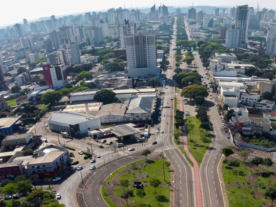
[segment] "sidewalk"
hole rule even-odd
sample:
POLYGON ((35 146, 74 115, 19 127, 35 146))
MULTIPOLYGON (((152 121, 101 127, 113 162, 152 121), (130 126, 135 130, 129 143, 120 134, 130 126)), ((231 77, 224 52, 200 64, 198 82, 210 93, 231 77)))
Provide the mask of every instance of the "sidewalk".
MULTIPOLYGON (((182 133, 184 134, 178 139, 183 139, 184 141, 184 149, 186 153, 190 159, 193 163, 194 164, 193 169, 194 182, 195 188, 196 204, 195 206, 199 207, 203 207, 202 194, 200 179, 200 174, 199 167, 197 162, 194 158, 190 153, 188 149, 188 141, 186 131, 182 133)), ((182 103, 181 98, 180 93, 179 92, 177 95, 177 100, 179 100, 181 101, 178 101, 179 105, 179 107, 178 107, 180 111, 184 111, 183 101, 182 103)))

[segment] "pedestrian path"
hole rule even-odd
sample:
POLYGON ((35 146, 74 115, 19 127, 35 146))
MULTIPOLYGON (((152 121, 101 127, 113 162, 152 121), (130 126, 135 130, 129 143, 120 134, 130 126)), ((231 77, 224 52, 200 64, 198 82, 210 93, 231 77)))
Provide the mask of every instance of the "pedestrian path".
MULTIPOLYGON (((187 143, 188 143, 188 138, 187 140, 186 132, 183 132, 179 139, 184 139, 184 149, 187 155, 193 163, 194 164, 193 169, 193 173, 195 190, 196 204, 195 206, 198 207, 203 207, 202 194, 201 183, 200 179, 199 166, 197 162, 194 157, 190 154, 187 143)), ((179 109, 180 111, 184 111, 183 101, 179 101, 179 109)), ((178 100, 181 100, 181 98, 179 94, 177 97, 178 100)))

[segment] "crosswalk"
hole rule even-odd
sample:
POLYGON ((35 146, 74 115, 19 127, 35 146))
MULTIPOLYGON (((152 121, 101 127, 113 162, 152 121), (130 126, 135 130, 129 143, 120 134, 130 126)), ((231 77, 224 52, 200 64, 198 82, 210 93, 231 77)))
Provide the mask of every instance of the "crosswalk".
POLYGON ((152 152, 155 153, 153 154, 158 153, 165 151, 170 150, 177 148, 177 146, 168 146, 168 147, 156 149, 152 152))

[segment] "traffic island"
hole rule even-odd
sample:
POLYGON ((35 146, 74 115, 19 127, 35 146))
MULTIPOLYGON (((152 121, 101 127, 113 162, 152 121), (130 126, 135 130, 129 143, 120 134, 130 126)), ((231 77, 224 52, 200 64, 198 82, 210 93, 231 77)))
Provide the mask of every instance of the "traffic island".
POLYGON ((156 156, 146 160, 138 161, 131 164, 123 167, 117 170, 110 175, 104 182, 101 190, 103 198, 107 204, 111 207, 119 206, 117 207, 133 206, 133 204, 141 204, 153 206, 160 206, 169 207, 170 205, 171 192, 173 192, 170 181, 171 177, 171 173, 170 162, 166 161, 166 159, 160 159, 160 156, 156 156))

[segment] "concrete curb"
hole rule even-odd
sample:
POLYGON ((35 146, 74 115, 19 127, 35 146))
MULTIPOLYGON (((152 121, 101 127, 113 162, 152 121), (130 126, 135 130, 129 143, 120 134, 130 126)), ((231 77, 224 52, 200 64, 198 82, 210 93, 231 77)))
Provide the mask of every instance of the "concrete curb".
POLYGON ((217 170, 219 176, 220 186, 223 198, 224 206, 225 207, 230 207, 229 201, 228 199, 227 192, 225 187, 225 183, 223 178, 222 169, 221 170, 222 166, 223 161, 222 163, 222 161, 225 156, 223 155, 222 155, 218 165, 217 170))

